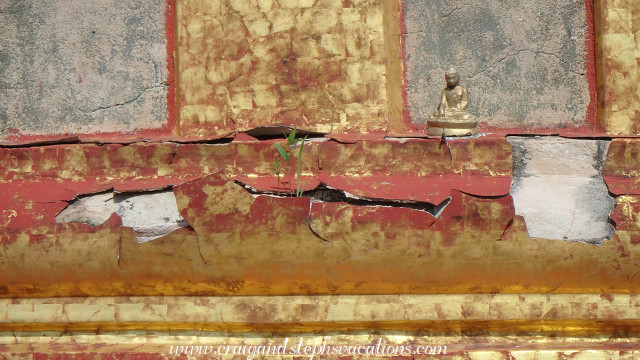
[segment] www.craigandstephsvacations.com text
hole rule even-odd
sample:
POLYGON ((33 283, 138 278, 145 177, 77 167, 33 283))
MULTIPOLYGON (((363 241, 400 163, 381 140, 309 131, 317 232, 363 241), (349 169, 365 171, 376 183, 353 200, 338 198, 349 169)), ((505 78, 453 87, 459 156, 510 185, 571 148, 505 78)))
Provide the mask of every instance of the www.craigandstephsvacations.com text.
POLYGON ((405 345, 387 345, 386 340, 379 338, 376 343, 365 345, 353 345, 349 344, 333 345, 329 344, 331 336, 324 336, 322 343, 316 341, 312 344, 304 342, 303 337, 295 340, 290 343, 287 337, 280 344, 260 345, 249 345, 247 340, 243 340, 241 345, 171 345, 169 354, 212 355, 245 355, 247 360, 274 355, 284 355, 309 356, 309 360, 317 356, 328 355, 360 355, 391 356, 438 355, 447 353, 447 346, 405 345))

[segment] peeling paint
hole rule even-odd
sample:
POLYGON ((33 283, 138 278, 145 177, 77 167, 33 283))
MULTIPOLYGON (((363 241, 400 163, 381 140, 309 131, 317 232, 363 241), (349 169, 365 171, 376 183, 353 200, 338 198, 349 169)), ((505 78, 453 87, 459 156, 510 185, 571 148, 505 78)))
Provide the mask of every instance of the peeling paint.
POLYGON ((179 214, 173 191, 170 189, 163 191, 128 193, 103 193, 78 197, 56 216, 56 223, 83 222, 95 227, 100 225, 108 220, 111 214, 115 213, 121 217, 123 226, 132 228, 138 241, 143 242, 154 240, 166 235, 175 230, 189 226, 179 214))
POLYGON ((514 178, 511 193, 514 199, 517 214, 523 216, 526 221, 529 234, 533 237, 562 240, 591 242, 599 244, 613 236, 614 228, 610 221, 609 215, 616 201, 609 193, 602 175, 602 170, 609 142, 605 140, 567 139, 552 137, 507 137, 515 149, 514 178))
POLYGON ((608 150, 607 159, 604 165, 603 174, 605 180, 611 193, 618 195, 628 194, 631 195, 640 195, 640 140, 634 139, 613 139, 608 150))
MULTIPOLYGON (((296 157, 291 160, 293 170, 278 181, 272 167, 278 155, 274 145, 277 140, 226 143, 222 145, 162 143, 152 144, 137 143, 128 145, 112 144, 101 145, 83 144, 0 149, 0 180, 3 184, 0 190, 9 201, 4 203, 2 210, 14 210, 18 214, 6 225, 27 228, 36 224, 47 224, 71 200, 80 194, 96 193, 111 189, 121 192, 161 189, 217 172, 222 172, 260 191, 294 192, 296 157), (43 203, 52 203, 49 210, 45 210, 43 203), (41 209, 34 212, 33 205, 41 209)), ((452 188, 484 196, 497 196, 507 194, 510 181, 510 148, 504 140, 492 140, 486 143, 479 140, 451 141, 445 145, 435 140, 409 140, 403 143, 385 140, 373 140, 347 144, 332 142, 309 142, 304 148, 301 175, 306 190, 312 190, 322 183, 364 198, 418 201, 440 204, 449 196, 452 188), (449 154, 449 146, 454 149, 455 160, 449 154)))
POLYGON ((85 224, 44 224, 30 228, 30 236, 16 231, 3 234, 0 266, 7 296, 178 294, 352 294, 409 292, 413 293, 522 292, 629 291, 636 288, 634 273, 638 271, 635 261, 634 220, 621 216, 615 218, 620 229, 629 229, 600 246, 531 239, 527 236, 523 220, 515 215, 511 196, 479 197, 452 190, 450 202, 436 219, 429 212, 408 208, 357 205, 340 202, 312 203, 310 198, 255 196, 221 173, 202 176, 174 187, 179 211, 193 229, 180 229, 152 242, 138 243, 133 231, 124 227, 115 215, 102 225, 93 228, 85 224), (31 265, 31 256, 38 256, 38 266, 31 265), (59 270, 50 272, 52 265, 59 270))
POLYGON ((330 141, 310 141, 303 156, 303 174, 317 180, 316 189, 307 189, 305 197, 273 196, 278 182, 269 165, 277 155, 273 140, 260 140, 245 136, 231 143, 213 144, 82 144, 0 149, 1 178, 2 244, 0 267, 6 296, 174 294, 319 294, 336 293, 523 292, 630 291, 636 288, 635 239, 633 212, 620 213, 632 203, 619 200, 616 210, 617 234, 600 247, 529 238, 522 218, 516 215, 508 187, 511 178, 512 148, 504 139, 388 140, 370 140, 347 144, 330 141), (116 215, 97 227, 77 223, 55 224, 55 217, 76 195, 98 193, 111 189, 139 192, 172 186, 181 216, 191 225, 150 242, 139 243, 133 230, 124 226, 116 215), (29 265, 35 255, 39 266, 29 265), (362 199, 348 198, 347 193, 362 199))

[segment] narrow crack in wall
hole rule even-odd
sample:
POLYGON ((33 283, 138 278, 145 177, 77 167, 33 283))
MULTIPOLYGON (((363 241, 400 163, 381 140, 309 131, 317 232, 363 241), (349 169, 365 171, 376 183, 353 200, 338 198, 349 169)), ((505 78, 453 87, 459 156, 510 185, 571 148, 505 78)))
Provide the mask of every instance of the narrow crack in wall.
POLYGON ((164 83, 162 84, 156 85, 142 89, 139 93, 132 98, 123 101, 118 103, 111 104, 99 106, 93 109, 83 109, 77 108, 75 109, 85 116, 93 115, 97 112, 119 107, 130 105, 138 101, 150 91, 157 89, 162 89, 165 93, 167 90, 168 84, 164 83))
MULTIPOLYGON (((391 207, 412 209, 426 212, 437 218, 450 202, 451 198, 449 197, 440 204, 432 204, 427 202, 409 201, 385 199, 377 199, 358 196, 354 195, 342 190, 336 189, 322 184, 316 188, 303 192, 302 196, 310 198, 312 202, 318 203, 323 202, 344 202, 351 205, 377 207, 391 207)), ((264 196, 285 197, 268 191, 261 191, 239 181, 235 180, 234 182, 245 189, 255 197, 260 196, 264 196)))

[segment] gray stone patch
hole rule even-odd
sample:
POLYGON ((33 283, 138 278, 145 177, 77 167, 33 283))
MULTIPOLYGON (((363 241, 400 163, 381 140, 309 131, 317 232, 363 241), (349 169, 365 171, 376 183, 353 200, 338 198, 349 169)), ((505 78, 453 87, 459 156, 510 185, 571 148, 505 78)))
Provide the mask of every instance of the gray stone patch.
POLYGON ((511 192, 514 202, 516 214, 524 217, 529 235, 534 238, 539 238, 586 242, 599 244, 613 236, 615 228, 610 220, 610 214, 615 205, 615 199, 609 193, 602 176, 602 170, 609 142, 604 140, 581 140, 552 137, 507 137, 513 148, 514 165, 511 192))
POLYGON ((584 123, 590 97, 586 68, 586 12, 584 0, 560 0, 556 1, 538 0, 516 1, 508 0, 405 0, 406 47, 407 93, 411 119, 415 124, 423 124, 438 104, 441 90, 445 87, 444 74, 449 67, 456 67, 461 77, 461 85, 468 87, 470 100, 467 111, 493 126, 554 128, 580 125, 584 123))
POLYGON ((139 1, 125 0, 116 2, 97 0, 3 0, 0 6, 0 140, 17 131, 25 135, 45 135, 127 131, 161 127, 167 120, 167 84, 165 18, 166 1, 162 0, 139 1))
POLYGON ((121 218, 124 226, 132 228, 139 242, 147 242, 161 237, 170 233, 175 230, 189 226, 178 212, 175 196, 172 190, 159 191, 139 193, 104 193, 80 196, 56 216, 56 222, 60 223, 79 222, 86 223, 94 227, 104 223, 113 213, 117 213, 121 218))

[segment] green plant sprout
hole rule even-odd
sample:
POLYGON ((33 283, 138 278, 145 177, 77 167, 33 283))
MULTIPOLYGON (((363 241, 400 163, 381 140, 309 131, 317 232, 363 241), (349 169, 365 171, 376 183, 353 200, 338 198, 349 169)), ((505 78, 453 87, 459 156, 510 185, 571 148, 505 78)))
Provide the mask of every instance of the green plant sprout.
POLYGON ((276 160, 274 164, 274 173, 277 177, 278 187, 279 189, 281 185, 280 177, 281 171, 281 164, 279 159, 276 159, 276 160))
MULTIPOLYGON (((288 137, 285 133, 285 139, 287 140, 288 150, 286 150, 278 144, 276 142, 275 146, 279 154, 287 165, 287 171, 289 178, 289 186, 291 191, 293 192, 291 177, 292 171, 290 161, 293 155, 293 148, 300 142, 297 161, 296 176, 297 181, 296 192, 295 190, 296 197, 300 197, 304 191, 304 187, 306 187, 308 180, 301 186, 301 171, 302 155, 304 144, 308 136, 301 138, 296 138, 296 130, 295 128, 289 133, 288 137)), ((278 187, 280 187, 280 174, 283 169, 279 159, 276 159, 274 166, 274 173, 277 177, 278 181, 278 187)))

